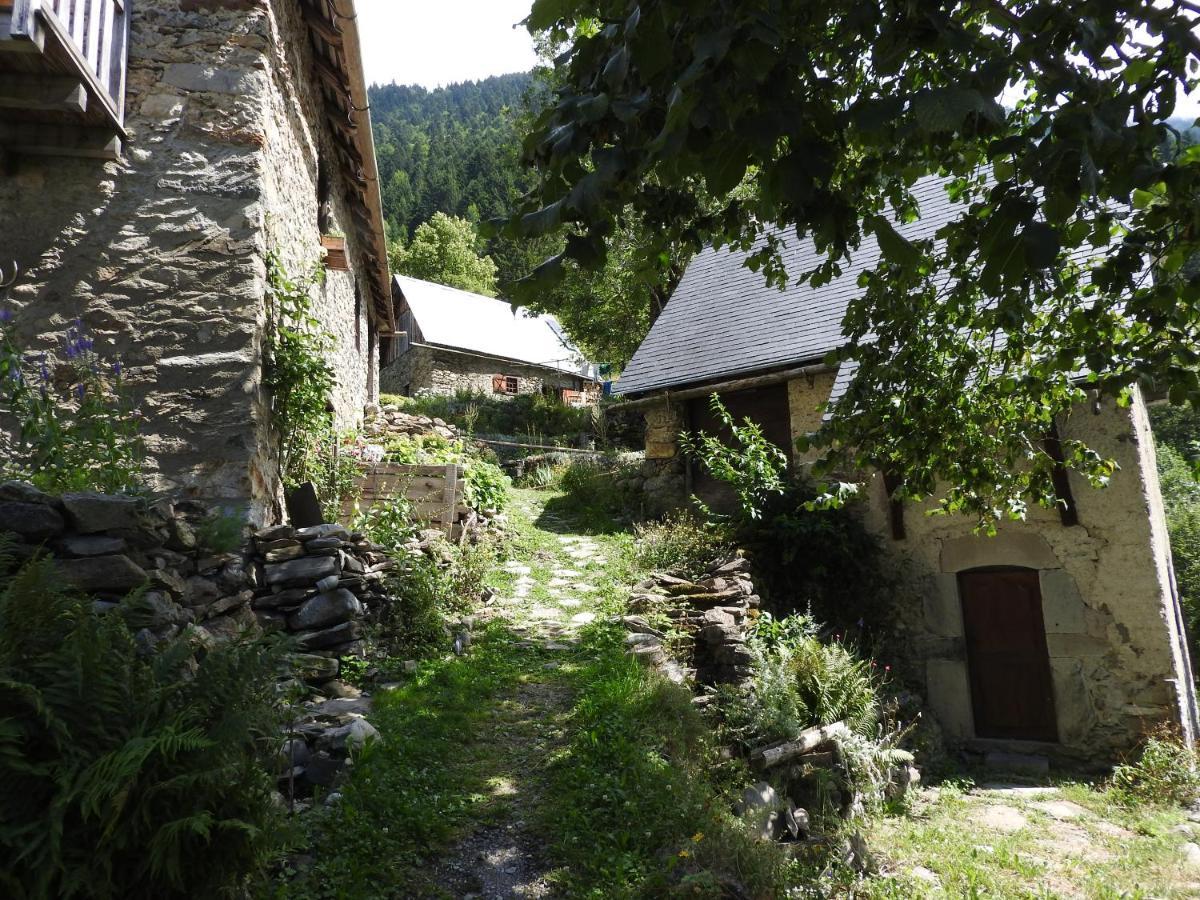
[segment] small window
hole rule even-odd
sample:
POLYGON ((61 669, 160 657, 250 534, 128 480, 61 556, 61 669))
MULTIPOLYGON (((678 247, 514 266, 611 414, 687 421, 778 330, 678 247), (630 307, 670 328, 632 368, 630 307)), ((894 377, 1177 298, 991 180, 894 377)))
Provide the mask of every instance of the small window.
POLYGON ((517 377, 513 376, 495 375, 493 378, 493 389, 494 393, 516 395, 519 390, 519 381, 517 377))

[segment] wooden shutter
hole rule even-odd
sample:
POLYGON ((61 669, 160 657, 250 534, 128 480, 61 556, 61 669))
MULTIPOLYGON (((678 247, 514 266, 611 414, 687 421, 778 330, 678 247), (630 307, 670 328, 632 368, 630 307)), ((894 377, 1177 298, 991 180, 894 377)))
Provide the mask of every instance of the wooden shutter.
POLYGON ((493 375, 493 393, 506 393, 506 377, 503 375, 493 375))

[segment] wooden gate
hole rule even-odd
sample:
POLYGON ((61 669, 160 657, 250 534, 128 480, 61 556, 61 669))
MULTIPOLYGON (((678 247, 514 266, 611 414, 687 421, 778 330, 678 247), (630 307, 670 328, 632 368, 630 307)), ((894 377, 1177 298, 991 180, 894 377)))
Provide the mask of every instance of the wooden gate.
POLYGON ((1051 671, 1047 647, 1038 572, 1024 569, 964 571, 958 577, 963 614, 976 737, 1056 742, 1058 738, 1051 671))

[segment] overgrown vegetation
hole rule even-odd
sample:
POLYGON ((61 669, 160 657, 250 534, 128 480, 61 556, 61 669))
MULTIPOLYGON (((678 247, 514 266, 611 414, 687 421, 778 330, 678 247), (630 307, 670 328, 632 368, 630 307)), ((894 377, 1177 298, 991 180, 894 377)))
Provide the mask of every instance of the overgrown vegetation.
POLYGON ((278 437, 280 472, 285 488, 290 489, 310 480, 315 486, 324 511, 335 514, 353 475, 352 462, 338 460, 338 442, 330 409, 337 376, 327 359, 337 340, 315 314, 312 291, 324 281, 324 269, 319 265, 300 279, 288 274, 277 254, 268 254, 268 329, 265 341, 263 382, 271 397, 272 422, 278 437))
POLYGON ((670 513, 660 520, 646 523, 639 523, 634 526, 636 559, 639 565, 649 570, 665 572, 687 578, 697 578, 714 564, 728 560, 734 554, 735 544, 728 529, 722 525, 709 522, 687 509, 670 513))
POLYGON ((2 583, 0 614, 0 796, 0 885, 6 895, 36 900, 73 897, 114 898, 214 897, 245 887, 246 879, 262 868, 280 838, 281 821, 271 798, 274 784, 268 767, 278 741, 277 655, 264 644, 236 640, 200 651, 188 630, 149 657, 139 652, 127 622, 137 621, 136 595, 109 614, 94 613, 91 601, 64 590, 50 560, 36 560, 2 583))
POLYGON ((777 846, 756 841, 730 811, 733 799, 720 786, 739 786, 750 779, 739 763, 722 760, 709 723, 694 709, 689 692, 647 672, 622 652, 623 648, 610 632, 598 632, 588 641, 595 658, 573 678, 578 694, 570 722, 574 738, 552 765, 551 776, 555 800, 546 813, 545 831, 554 836, 554 852, 566 866, 569 897, 781 897, 788 882, 786 857, 777 846))
POLYGON ((1151 415, 1157 446, 1158 469, 1180 602, 1186 618, 1193 660, 1200 659, 1200 483, 1197 479, 1197 462, 1200 458, 1200 416, 1190 407, 1160 407, 1151 407, 1151 415))
POLYGON ((25 479, 48 492, 95 490, 112 493, 137 491, 142 487, 141 466, 144 450, 139 428, 140 414, 123 380, 121 362, 102 360, 79 318, 73 322, 62 341, 62 360, 53 359, 45 352, 34 355, 22 351, 9 327, 11 313, 0 309, 0 411, 9 414, 17 425, 15 453, 0 462, 0 476, 25 479))
POLYGON ((524 438, 530 443, 552 443, 556 441, 574 441, 580 433, 590 431, 592 427, 592 410, 568 406, 560 397, 539 393, 519 394, 509 399, 500 399, 482 392, 461 390, 450 396, 429 394, 413 397, 381 395, 381 403, 396 405, 405 412, 439 418, 456 426, 469 435, 480 434, 506 435, 524 438))
POLYGON ((1114 769, 1111 779, 1111 789, 1116 800, 1127 807, 1145 804, 1164 806, 1188 806, 1200 799, 1200 759, 1195 748, 1187 746, 1175 732, 1162 728, 1149 736, 1135 761, 1119 765, 1114 769))
POLYGON ((463 466, 466 483, 464 500, 474 509, 501 511, 506 507, 511 481, 496 462, 475 446, 459 440, 452 440, 433 433, 418 435, 393 437, 386 446, 386 459, 391 462, 422 465, 442 465, 457 464, 463 466))

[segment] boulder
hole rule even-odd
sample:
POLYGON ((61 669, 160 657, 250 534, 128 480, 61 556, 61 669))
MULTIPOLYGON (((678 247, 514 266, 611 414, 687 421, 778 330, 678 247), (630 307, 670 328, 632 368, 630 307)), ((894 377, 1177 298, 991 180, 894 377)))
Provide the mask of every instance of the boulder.
POLYGON ((182 603, 192 607, 210 604, 217 600, 222 594, 220 587, 213 580, 199 576, 192 576, 185 581, 182 603))
POLYGON ((56 565, 63 579, 83 591, 91 593, 125 594, 145 584, 148 579, 147 573, 126 555, 114 555, 56 560, 56 565))
POLYGON ((25 482, 15 481, 7 481, 0 484, 0 501, 10 501, 57 506, 59 502, 55 497, 25 482))
POLYGON ((166 521, 168 534, 167 548, 177 551, 190 551, 196 549, 198 541, 195 533, 190 524, 182 519, 175 517, 170 517, 166 521))
POLYGON ((282 525, 270 526, 260 530, 255 533, 256 540, 260 542, 268 542, 283 539, 291 538, 294 534, 294 529, 289 525, 284 524, 282 525))
POLYGON ((336 537, 344 541, 349 541, 350 533, 343 525, 332 523, 305 527, 295 531, 295 537, 303 541, 307 541, 317 538, 336 537))
POLYGON ((61 539, 57 547, 63 555, 78 557, 100 556, 124 553, 128 546, 123 538, 103 535, 68 535, 61 539))
POLYGON ((336 658, 329 658, 307 653, 293 653, 289 658, 293 669, 297 675, 307 681, 318 682, 329 680, 337 676, 340 664, 336 658))
POLYGON ((264 559, 268 564, 283 562, 299 558, 305 555, 305 549, 303 545, 296 544, 266 551, 264 555, 264 559))
POLYGON ((289 617, 289 626, 296 631, 323 627, 347 621, 362 614, 362 607, 357 597, 345 589, 335 590, 318 594, 305 602, 298 610, 289 617))
POLYGON ((338 781, 345 764, 344 760, 336 759, 326 752, 320 751, 312 755, 304 769, 304 780, 314 786, 331 787, 338 781))
POLYGON ((765 781, 761 781, 745 789, 741 798, 735 805, 734 813, 743 818, 759 838, 766 840, 774 839, 783 823, 781 812, 786 805, 771 785, 765 781))
POLYGON ((277 563, 267 564, 264 568, 265 577, 268 584, 274 586, 295 586, 311 584, 329 576, 337 575, 337 560, 330 557, 303 557, 298 559, 277 563))
POLYGON ((137 529, 140 502, 136 498, 102 494, 94 492, 66 493, 61 498, 69 521, 76 532, 86 534, 122 529, 137 529))
POLYGON ((381 739, 379 733, 366 719, 359 718, 354 720, 347 725, 331 730, 328 735, 330 744, 334 750, 357 750, 370 741, 381 739))
POLYGON ((64 518, 53 508, 47 504, 12 501, 0 501, 0 531, 14 532, 26 541, 39 542, 56 537, 65 530, 64 518))
POLYGON ((304 650, 319 650, 328 648, 344 643, 358 641, 361 637, 361 628, 358 621, 348 621, 325 629, 298 634, 298 643, 304 650))
POLYGON ((254 598, 252 604, 254 609, 274 609, 282 607, 296 606, 304 601, 309 595, 309 591, 302 588, 291 588, 272 594, 254 598))

